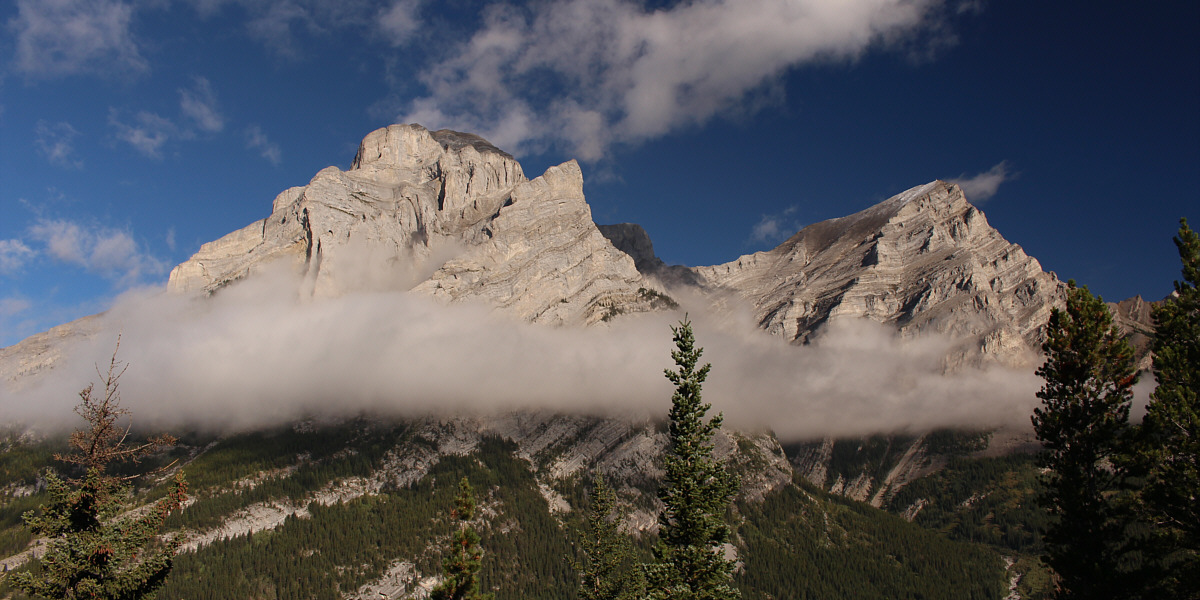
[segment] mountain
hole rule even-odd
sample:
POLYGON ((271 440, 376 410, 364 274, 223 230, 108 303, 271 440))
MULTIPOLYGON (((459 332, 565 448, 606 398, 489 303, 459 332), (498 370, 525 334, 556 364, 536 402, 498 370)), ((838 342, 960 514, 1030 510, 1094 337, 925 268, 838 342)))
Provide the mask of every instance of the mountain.
POLYGON ((595 323, 616 305, 626 312, 648 310, 652 302, 637 290, 649 286, 626 255, 615 250, 598 231, 584 199, 582 173, 574 160, 552 168, 530 181, 514 158, 477 136, 445 130, 430 132, 417 125, 395 125, 367 134, 349 170, 326 167, 305 186, 288 189, 276 197, 269 217, 210 243, 172 271, 167 288, 173 291, 214 293, 270 263, 285 261, 304 274, 309 294, 334 295, 362 286, 397 286, 451 301, 480 300, 524 320, 552 324, 595 323))
MULTIPOLYGON (((528 413, 496 419, 465 418, 400 420, 361 418, 340 422, 302 422, 288 427, 222 436, 187 434, 171 453, 155 458, 146 470, 173 462, 187 473, 191 503, 166 526, 187 540, 161 597, 250 598, 426 598, 440 571, 441 553, 453 527, 449 514, 457 481, 469 476, 479 495, 481 516, 476 524, 485 545, 483 584, 502 600, 575 598, 575 585, 566 558, 573 554, 594 471, 603 472, 616 489, 641 560, 647 560, 658 508, 654 495, 665 437, 661 423, 528 413)), ((716 438, 717 453, 742 475, 743 486, 730 516, 735 524, 732 548, 739 561, 738 585, 747 600, 811 597, 869 599, 906 598, 1001 598, 1025 572, 1002 560, 1011 551, 948 538, 892 514, 824 492, 795 477, 782 448, 771 436, 724 432, 716 438)), ((18 524, 20 514, 46 499, 37 475, 66 440, 32 440, 3 435, 0 457, 0 552, 5 570, 21 568, 39 547, 18 524)), ((162 489, 164 473, 138 480, 137 502, 146 502, 162 489)), ((0 599, 11 593, 0 576, 0 599)))
MULTIPOLYGON (((1036 363, 1041 329, 1052 307, 1062 302, 1063 285, 1018 246, 1007 242, 954 184, 938 181, 918 186, 854 215, 810 225, 776 248, 710 267, 668 266, 658 259, 646 231, 634 224, 596 226, 584 197, 580 167, 572 160, 529 180, 516 159, 476 135, 445 130, 431 132, 417 125, 392 125, 366 135, 349 170, 327 167, 306 185, 285 190, 274 199, 269 216, 205 245, 171 272, 167 287, 172 293, 212 295, 253 274, 283 265, 304 277, 298 293, 308 296, 335 296, 356 290, 405 290, 449 302, 483 303, 520 320, 553 325, 593 324, 626 314, 676 307, 672 289, 709 299, 716 312, 748 304, 761 328, 794 343, 808 343, 831 320, 860 317, 894 326, 903 337, 937 332, 956 341, 946 366, 995 361, 1024 368, 1036 363)), ((95 333, 96 323, 84 319, 0 350, 0 380, 13 384, 23 377, 47 370, 67 351, 63 345, 95 333)))
MULTIPOLYGON (((395 124, 366 135, 348 171, 330 167, 274 198, 269 216, 202 247, 170 273, 168 292, 204 304, 206 296, 236 295, 239 284, 281 269, 298 274, 298 297, 320 299, 364 291, 402 291, 449 303, 478 303, 531 326, 598 327, 630 313, 673 310, 685 299, 717 313, 750 310, 758 327, 795 346, 816 343, 833 321, 862 318, 890 326, 899 337, 941 336, 953 342, 944 364, 948 371, 998 363, 1032 371, 1046 317, 1062 301, 1063 285, 1019 247, 1006 241, 954 184, 938 181, 918 186, 859 213, 808 226, 778 247, 718 266, 665 265, 643 228, 633 224, 596 226, 584 197, 580 167, 572 160, 529 180, 517 160, 476 135, 395 124)), ((371 414, 343 421, 294 423, 267 431, 188 434, 174 456, 188 473, 196 500, 171 526, 190 539, 171 593, 221 597, 419 597, 437 571, 438 518, 450 483, 468 473, 484 492, 490 579, 505 598, 571 598, 570 576, 563 562, 586 500, 588 474, 601 471, 619 488, 627 523, 645 548, 656 532, 656 489, 665 439, 661 421, 528 410, 488 415, 467 414, 398 418, 371 414), (316 566, 302 568, 284 559, 299 553, 316 566)), ((1028 537, 1029 462, 988 463, 1002 436, 976 432, 920 431, 782 443, 769 431, 727 431, 718 437, 718 450, 742 475, 733 547, 742 562, 741 586, 747 598, 815 597, 1001 597, 1037 568, 1027 559, 1038 550, 1028 537), (981 498, 958 498, 965 489, 1022 501, 999 508, 981 498), (987 520, 999 510, 1012 517, 999 525, 987 520), (1020 483, 995 488, 997 477, 1020 483)), ((36 547, 18 525, 20 513, 39 499, 37 469, 49 465, 55 439, 31 440, 17 432, 5 437, 0 465, 0 549, 6 569, 23 563, 36 547)), ((16 392, 27 381, 49 376, 74 346, 102 331, 102 314, 56 328, 0 350, 0 384, 16 392)), ((1135 323, 1146 311, 1130 303, 1127 321, 1135 323)), ((1002 440, 1006 448, 1025 442, 1019 435, 1002 440)), ((146 480, 142 492, 152 494, 157 483, 146 480)))

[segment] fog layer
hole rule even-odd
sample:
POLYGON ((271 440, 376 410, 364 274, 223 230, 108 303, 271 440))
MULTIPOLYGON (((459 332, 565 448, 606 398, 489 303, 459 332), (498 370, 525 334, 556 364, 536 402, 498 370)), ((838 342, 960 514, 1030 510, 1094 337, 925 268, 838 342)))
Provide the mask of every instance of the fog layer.
MULTIPOLYGON (((363 413, 415 416, 539 409, 633 417, 665 417, 672 390, 661 371, 671 365, 671 324, 681 319, 681 312, 625 316, 610 324, 593 327, 549 327, 516 322, 489 308, 464 304, 448 306, 401 291, 359 292, 332 298, 311 298, 295 293, 300 286, 289 275, 264 273, 205 299, 178 296, 155 289, 126 293, 100 320, 101 333, 68 349, 53 370, 3 389, 2 418, 44 427, 74 426, 78 419, 71 413, 81 388, 97 379, 96 365, 106 366, 120 334, 119 360, 129 364, 121 383, 123 405, 133 411, 136 425, 172 429, 186 428, 241 429, 278 424, 308 416, 351 416, 363 413)), ((691 308, 696 338, 713 368, 703 393, 732 427, 773 430, 784 440, 946 427, 1027 426, 1040 381, 1029 371, 995 367, 942 374, 942 357, 955 340, 936 338, 900 339, 886 326, 859 320, 833 322, 809 346, 792 346, 757 329, 746 314, 715 316, 691 308)))

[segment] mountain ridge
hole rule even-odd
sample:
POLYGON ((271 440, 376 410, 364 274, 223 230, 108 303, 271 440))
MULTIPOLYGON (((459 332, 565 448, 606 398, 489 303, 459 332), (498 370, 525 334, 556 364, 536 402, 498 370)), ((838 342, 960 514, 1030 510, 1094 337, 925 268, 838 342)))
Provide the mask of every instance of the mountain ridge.
MULTIPOLYGON (((349 170, 329 167, 318 172, 307 185, 289 188, 275 197, 270 215, 209 243, 171 271, 166 288, 177 294, 213 294, 269 264, 283 263, 303 277, 302 295, 338 295, 357 288, 408 290, 450 302, 480 301, 524 321, 557 325, 592 324, 623 314, 649 311, 672 305, 672 290, 708 296, 717 311, 742 302, 750 307, 760 328, 794 343, 808 343, 830 319, 864 318, 894 326, 900 335, 943 334, 958 340, 947 367, 993 362, 1028 367, 1036 361, 1043 325, 1051 308, 1061 304, 1063 285, 1018 246, 1006 241, 955 185, 937 180, 914 187, 857 213, 807 226, 775 248, 711 266, 684 267, 662 263, 644 229, 634 224, 595 225, 582 189, 582 172, 574 160, 554 167, 529 180, 517 160, 478 135, 447 130, 431 131, 412 124, 383 127, 364 136, 349 170)), ((0 353, 0 377, 7 380, 52 366, 54 353, 35 336, 0 353), (16 358, 27 350, 41 356, 16 358)), ((70 323, 54 339, 69 339, 70 323)))

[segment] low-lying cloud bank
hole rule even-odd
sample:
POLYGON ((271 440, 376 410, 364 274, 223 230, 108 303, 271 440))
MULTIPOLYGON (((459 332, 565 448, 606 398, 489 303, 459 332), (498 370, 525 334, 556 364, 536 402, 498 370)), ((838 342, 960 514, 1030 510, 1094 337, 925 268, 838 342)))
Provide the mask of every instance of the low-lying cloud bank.
MULTIPOLYGON (((401 416, 538 409, 644 418, 666 416, 672 390, 661 371, 671 365, 671 326, 681 314, 631 315, 602 328, 546 327, 517 322, 483 306, 442 304, 400 291, 351 293, 337 298, 308 298, 296 293, 300 285, 280 274, 262 274, 207 299, 182 297, 153 289, 127 293, 100 320, 100 333, 73 346, 51 372, 4 390, 0 418, 48 427, 75 426, 79 421, 71 411, 81 388, 96 378, 96 364, 107 365, 119 333, 122 339, 118 359, 130 365, 121 382, 123 405, 133 411, 136 425, 171 429, 188 428, 241 429, 283 423, 307 416, 352 416, 363 412, 401 416)), ((1032 373, 996 367, 942 374, 942 358, 952 341, 938 338, 899 339, 885 326, 863 321, 835 322, 810 346, 795 347, 756 329, 746 315, 716 317, 691 309, 697 340, 714 366, 704 390, 706 400, 725 413, 729 427, 770 429, 786 440, 947 427, 984 427, 1027 424, 1040 382, 1032 373)))

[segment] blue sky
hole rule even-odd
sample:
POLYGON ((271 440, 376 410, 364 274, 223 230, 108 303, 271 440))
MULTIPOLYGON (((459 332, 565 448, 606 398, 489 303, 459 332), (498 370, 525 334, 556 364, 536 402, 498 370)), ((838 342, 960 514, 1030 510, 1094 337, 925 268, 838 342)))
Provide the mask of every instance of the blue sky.
POLYGON ((1144 3, 926 0, 723 0, 639 3, 626 0, 565 0, 524 4, 410 0, 14 0, 0 6, 0 347, 63 322, 102 310, 129 288, 162 285, 170 268, 210 241, 266 215, 277 192, 306 182, 325 165, 348 167, 360 138, 373 129, 398 121, 477 132, 520 158, 529 176, 570 158, 581 158, 596 221, 640 223, 650 232, 659 254, 670 263, 712 264, 771 247, 806 224, 854 212, 932 178, 962 179, 993 225, 1062 278, 1075 278, 1110 299, 1166 296, 1179 269, 1171 239, 1179 217, 1200 215, 1200 3, 1167 0, 1144 3))

